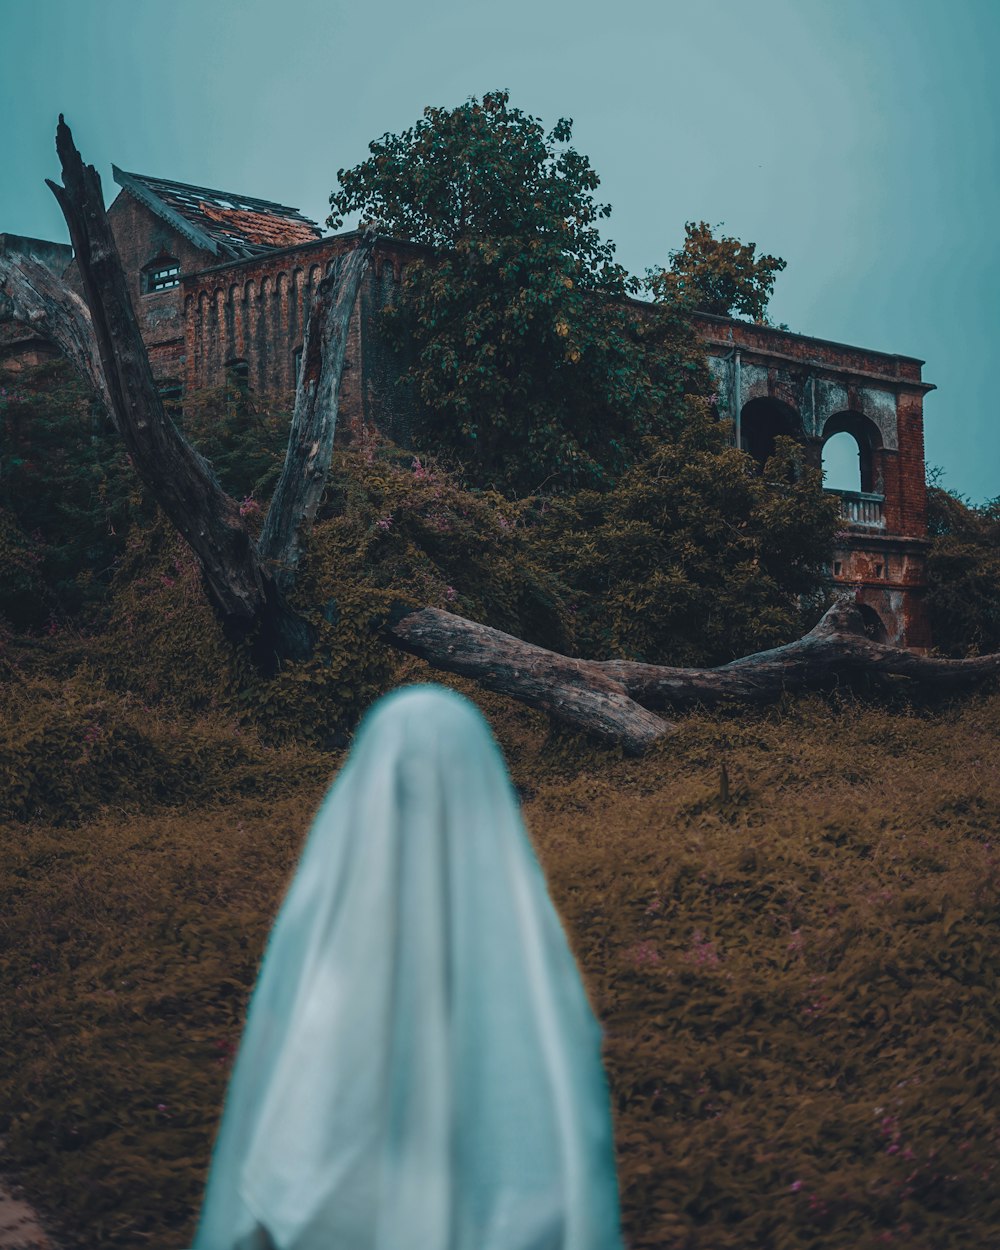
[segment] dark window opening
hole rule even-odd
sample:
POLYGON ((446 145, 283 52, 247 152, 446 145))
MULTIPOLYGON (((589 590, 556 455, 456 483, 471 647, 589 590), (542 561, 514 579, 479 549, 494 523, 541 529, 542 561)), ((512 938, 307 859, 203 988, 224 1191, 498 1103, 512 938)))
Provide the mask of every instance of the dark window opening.
POLYGON ((159 258, 146 267, 144 274, 144 287, 145 293, 155 293, 177 287, 180 283, 180 266, 178 261, 174 258, 164 256, 159 258))
POLYGON ((748 402, 742 409, 740 424, 740 445, 754 460, 761 469, 775 452, 776 439, 781 436, 801 439, 801 424, 795 410, 780 400, 769 398, 758 398, 748 402))
POLYGON ((163 403, 165 411, 172 417, 176 417, 180 413, 182 396, 182 385, 174 379, 166 379, 157 384, 157 389, 163 403))
POLYGON ((834 562, 834 576, 840 576, 842 572, 842 562, 834 562))
POLYGON ((883 564, 879 563, 876 563, 875 568, 875 577, 881 579, 883 576, 883 564))
POLYGON ((249 391, 249 366, 245 360, 235 360, 227 363, 225 368, 227 388, 234 391, 245 392, 249 391))

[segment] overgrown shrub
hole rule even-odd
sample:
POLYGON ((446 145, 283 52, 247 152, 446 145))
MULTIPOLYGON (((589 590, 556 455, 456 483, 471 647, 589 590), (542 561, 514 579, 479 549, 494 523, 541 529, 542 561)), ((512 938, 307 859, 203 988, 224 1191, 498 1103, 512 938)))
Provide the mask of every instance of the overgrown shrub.
POLYGON ((102 600, 128 528, 134 519, 150 516, 120 440, 83 385, 64 361, 54 361, 29 371, 0 390, 0 513, 3 517, 0 544, 0 614, 18 628, 39 628, 52 614, 65 619, 102 600))
POLYGON ((1000 650, 1000 498, 977 507, 933 484, 928 488, 928 528, 932 541, 927 564, 927 600, 931 623, 931 633, 936 649, 952 657, 1000 650))
POLYGON ((572 121, 561 118, 548 133, 539 120, 510 105, 508 92, 495 90, 452 109, 428 108, 412 128, 371 142, 369 159, 339 173, 328 224, 337 229, 345 214, 356 212, 379 232, 426 245, 427 253, 407 264, 400 299, 382 315, 384 328, 406 363, 405 383, 419 401, 412 425, 417 445, 461 466, 465 482, 518 495, 609 486, 632 463, 645 436, 670 434, 686 393, 709 391, 705 353, 676 302, 640 314, 622 298, 639 286, 614 259, 614 245, 602 236, 598 223, 612 210, 594 199, 600 180, 586 157, 571 146, 572 121))
POLYGON ((611 656, 678 665, 718 663, 796 638, 816 621, 825 588, 825 575, 837 519, 835 499, 823 491, 819 473, 805 466, 798 445, 784 438, 761 476, 747 455, 729 446, 722 427, 698 400, 689 402, 689 419, 675 441, 648 445, 647 456, 609 493, 582 493, 553 503, 538 538, 550 568, 559 570, 574 601, 578 648, 591 657, 611 656))

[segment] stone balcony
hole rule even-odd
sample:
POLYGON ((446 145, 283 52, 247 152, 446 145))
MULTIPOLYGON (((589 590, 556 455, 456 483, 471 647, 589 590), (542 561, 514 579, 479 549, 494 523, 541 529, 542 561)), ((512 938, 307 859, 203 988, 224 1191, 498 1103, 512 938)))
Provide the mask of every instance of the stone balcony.
POLYGON ((840 490, 832 490, 840 499, 842 517, 848 526, 867 530, 885 530, 886 526, 884 511, 884 496, 880 494, 840 490))

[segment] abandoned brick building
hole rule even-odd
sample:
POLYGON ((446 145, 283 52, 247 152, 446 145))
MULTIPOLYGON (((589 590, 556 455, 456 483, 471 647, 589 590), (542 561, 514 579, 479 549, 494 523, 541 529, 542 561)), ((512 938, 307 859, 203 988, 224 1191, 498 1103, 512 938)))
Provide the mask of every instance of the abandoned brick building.
MULTIPOLYGON (((843 520, 831 569, 833 583, 854 594, 874 635, 919 650, 930 645, 925 605, 926 502, 922 402, 931 385, 921 380, 922 360, 844 345, 724 317, 699 315, 696 320, 716 383, 719 412, 732 420, 734 441, 762 464, 780 433, 803 441, 817 464, 834 437, 847 435, 857 446, 856 489, 839 490, 843 520)), ((261 397, 285 397, 294 387, 312 291, 337 255, 355 243, 353 233, 327 236, 294 209, 268 201, 123 172, 113 170, 121 190, 108 212, 155 374, 165 394, 177 395, 235 380, 261 397)), ((390 301, 406 264, 423 251, 416 244, 380 239, 354 311, 341 396, 341 424, 356 432, 373 425, 398 441, 407 441, 406 393, 392 384, 400 365, 373 329, 376 313, 390 301)), ((47 357, 54 349, 31 330, 3 318, 0 309, 0 370, 15 370, 47 357)), ((72 253, 68 246, 0 234, 0 248, 32 253, 73 282, 72 253)))

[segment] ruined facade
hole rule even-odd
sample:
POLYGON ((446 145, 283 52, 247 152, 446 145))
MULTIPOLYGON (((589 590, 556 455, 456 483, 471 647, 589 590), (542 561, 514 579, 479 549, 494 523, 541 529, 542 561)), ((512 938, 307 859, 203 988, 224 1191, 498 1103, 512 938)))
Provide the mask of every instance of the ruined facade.
MULTIPOLYGON (((719 416, 731 420, 734 442, 763 464, 781 433, 802 441, 813 463, 821 465, 826 445, 837 435, 847 435, 857 446, 856 489, 838 491, 843 519, 831 570, 832 582, 856 597, 874 637, 922 650, 931 645, 924 605, 926 522, 922 402, 931 385, 921 380, 921 360, 852 347, 732 319, 699 314, 696 321, 715 381, 719 416)), ((294 388, 306 320, 315 287, 340 253, 355 245, 352 232, 328 237, 293 208, 266 201, 114 170, 122 190, 108 211, 153 369, 165 394, 176 396, 236 380, 259 397, 286 402, 294 388)), ((407 396, 396 384, 401 364, 374 331, 376 313, 393 299, 406 265, 425 250, 417 245, 380 238, 353 313, 341 397, 340 424, 348 436, 372 425, 404 444, 408 435, 407 396)), ((4 318, 0 308, 0 370, 17 370, 54 350, 36 334, 4 318)), ((0 246, 32 253, 76 282, 68 247, 0 235, 0 246)))
POLYGON ((701 314, 696 319, 717 388, 719 410, 733 421, 734 441, 763 465, 778 435, 790 435, 805 445, 810 461, 820 467, 827 444, 837 435, 848 435, 857 447, 857 489, 838 491, 843 521, 830 573, 836 586, 853 591, 873 635, 882 641, 923 650, 931 646, 925 601, 927 529, 922 403, 932 386, 921 379, 922 360, 843 345, 754 324, 701 314))

